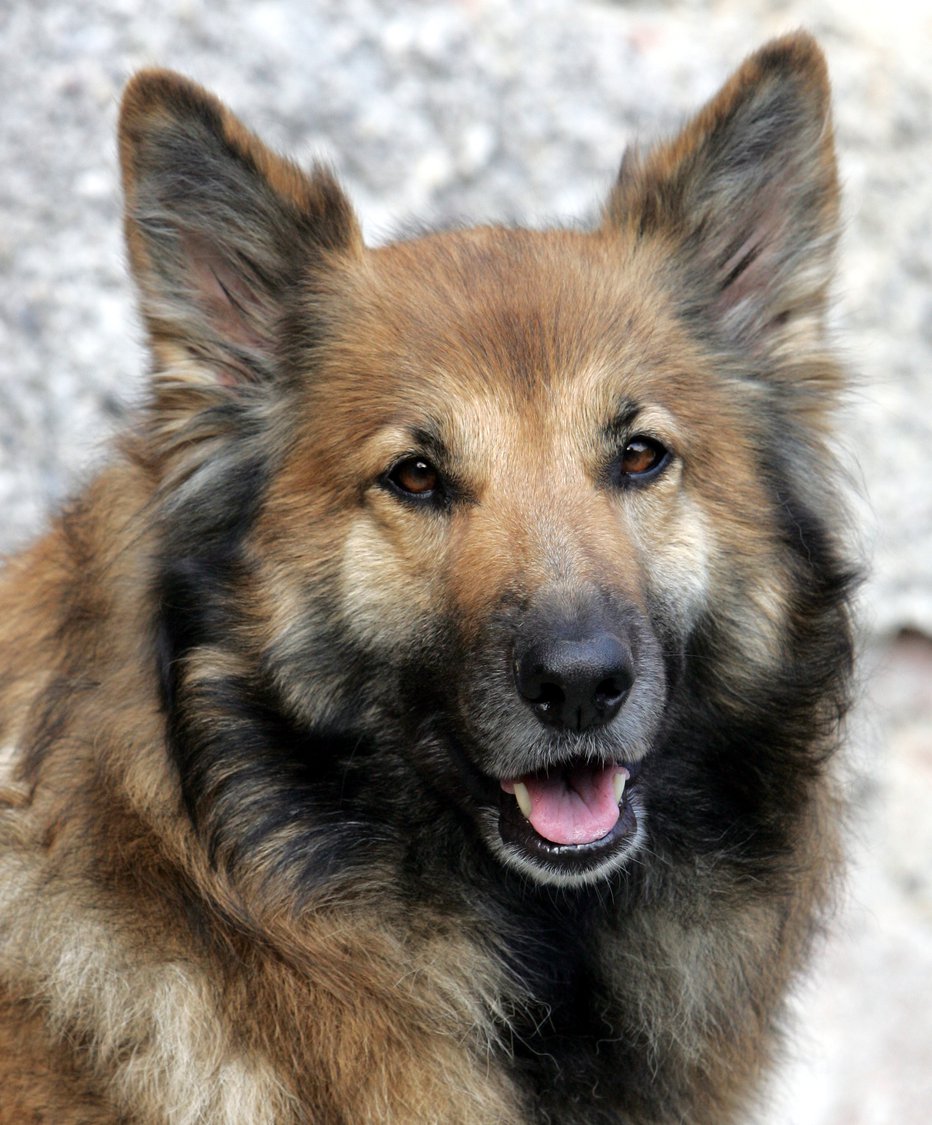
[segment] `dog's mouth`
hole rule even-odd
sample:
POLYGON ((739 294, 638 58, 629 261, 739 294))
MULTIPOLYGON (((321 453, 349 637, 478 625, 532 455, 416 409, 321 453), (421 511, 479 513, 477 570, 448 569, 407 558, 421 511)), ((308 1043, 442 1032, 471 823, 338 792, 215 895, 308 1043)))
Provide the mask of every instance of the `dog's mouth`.
POLYGON ((591 877, 603 871, 630 846, 637 833, 637 815, 629 797, 637 768, 617 762, 605 764, 576 759, 550 770, 542 770, 501 781, 499 831, 507 852, 523 866, 546 869, 560 881, 591 877))

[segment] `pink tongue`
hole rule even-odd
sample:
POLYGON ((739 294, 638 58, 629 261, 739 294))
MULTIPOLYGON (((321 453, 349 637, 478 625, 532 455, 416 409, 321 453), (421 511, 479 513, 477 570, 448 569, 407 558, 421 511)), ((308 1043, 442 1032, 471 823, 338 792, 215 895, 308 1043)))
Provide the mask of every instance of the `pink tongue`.
MULTIPOLYGON (((575 845, 593 842, 605 836, 617 823, 620 813, 613 786, 614 777, 625 768, 617 765, 602 767, 580 765, 566 771, 557 771, 549 775, 532 774, 519 779, 526 785, 531 802, 530 823, 539 835, 555 844, 575 845)), ((502 785, 509 792, 513 792, 513 782, 502 785)))

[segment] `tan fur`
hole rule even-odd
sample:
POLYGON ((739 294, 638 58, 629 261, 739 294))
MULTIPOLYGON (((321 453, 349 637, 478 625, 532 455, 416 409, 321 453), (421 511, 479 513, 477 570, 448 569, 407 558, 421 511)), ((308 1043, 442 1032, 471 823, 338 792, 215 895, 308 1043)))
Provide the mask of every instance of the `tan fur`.
MULTIPOLYGON (((826 120, 827 81, 818 48, 802 35, 755 55, 676 140, 626 162, 601 226, 591 233, 475 228, 366 251, 347 201, 327 172, 304 173, 269 151, 212 96, 166 72, 142 72, 127 87, 120 124, 127 240, 155 362, 150 400, 116 460, 30 550, 5 565, 0 604, 0 1122, 268 1125, 372 1122, 517 1125, 531 1120, 527 1092, 508 1066, 516 1018, 547 1020, 508 957, 521 948, 520 919, 492 929, 482 916, 395 894, 408 870, 358 862, 307 891, 281 860, 304 839, 287 815, 242 859, 255 807, 234 796, 238 764, 217 765, 196 811, 183 787, 156 669, 160 571, 170 554, 191 551, 189 519, 213 508, 242 467, 261 462, 267 475, 261 506, 236 548, 244 581, 223 643, 205 641, 176 657, 170 671, 190 696, 189 732, 206 738, 231 723, 216 693, 267 674, 289 719, 309 729, 339 722, 348 690, 345 668, 320 660, 310 684, 294 670, 334 634, 385 662, 431 642, 439 621, 455 619, 469 645, 508 597, 562 603, 603 590, 642 615, 660 606, 671 629, 687 637, 711 606, 728 645, 715 654, 735 705, 786 655, 797 576, 769 511, 773 503, 750 435, 783 384, 806 428, 814 472, 827 458, 826 415, 840 376, 823 346, 820 317, 837 206, 830 124, 802 140, 794 161, 813 169, 825 233, 802 265, 771 192, 753 194, 752 224, 767 248, 751 265, 691 195, 712 134, 767 85, 775 57, 799 85, 813 120, 826 120), (429 420, 454 451, 462 503, 442 519, 415 514, 384 487, 385 468, 412 452, 410 433, 429 420), (620 496, 603 484, 622 387, 625 399, 647 403, 637 427, 678 454, 656 485, 620 496), (221 234, 211 242, 212 208, 168 180, 182 145, 212 151, 231 179, 218 190, 221 234), (725 276, 715 310, 719 344, 695 333, 678 295, 717 270, 725 276), (731 346, 756 362, 767 352, 769 385, 735 368, 731 346), (785 278, 766 304, 755 291, 765 269, 785 278), (689 220, 711 230, 695 262, 689 220), (252 188, 238 224, 235 208, 242 184, 252 188)), ((747 1106, 773 1052, 775 1012, 802 958, 836 858, 832 784, 821 778, 801 806, 795 838, 771 894, 717 881, 716 854, 697 855, 693 867, 652 867, 639 912, 600 933, 597 950, 613 995, 605 1023, 631 1038, 700 1125, 722 1125, 747 1106)), ((287 810, 292 775, 281 774, 258 795, 287 810)), ((643 1106, 625 1121, 661 1125, 643 1106)), ((739 188, 727 180, 716 187, 729 201, 739 188)))

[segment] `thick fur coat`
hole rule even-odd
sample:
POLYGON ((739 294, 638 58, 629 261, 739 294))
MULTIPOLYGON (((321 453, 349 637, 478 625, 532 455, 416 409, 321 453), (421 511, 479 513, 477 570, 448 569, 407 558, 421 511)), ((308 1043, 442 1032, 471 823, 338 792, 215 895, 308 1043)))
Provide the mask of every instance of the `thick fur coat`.
POLYGON ((305 173, 268 150, 207 92, 168 71, 141 72, 128 86, 119 123, 128 245, 152 354, 150 397, 106 468, 28 551, 5 562, 0 598, 0 1121, 12 1123, 416 1123, 723 1125, 744 1114, 776 1049, 783 1001, 825 905, 837 859, 837 807, 831 772, 850 669, 849 593, 830 426, 842 379, 826 345, 824 315, 839 214, 826 67, 817 46, 802 33, 765 45, 673 140, 626 156, 600 221, 592 230, 461 229, 366 249, 349 202, 326 169, 305 173))

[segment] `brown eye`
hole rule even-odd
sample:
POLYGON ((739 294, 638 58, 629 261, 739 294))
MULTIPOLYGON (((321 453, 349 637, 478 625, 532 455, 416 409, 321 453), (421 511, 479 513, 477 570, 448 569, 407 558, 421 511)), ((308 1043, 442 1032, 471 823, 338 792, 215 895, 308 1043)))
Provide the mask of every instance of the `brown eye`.
POLYGON ((650 476, 665 465, 669 457, 668 450, 657 440, 644 436, 636 436, 629 441, 625 447, 619 463, 620 474, 624 478, 640 478, 650 476))
POLYGON ((426 459, 416 456, 403 459, 394 465, 385 478, 396 490, 408 496, 419 499, 433 497, 441 488, 441 479, 439 471, 426 459))

